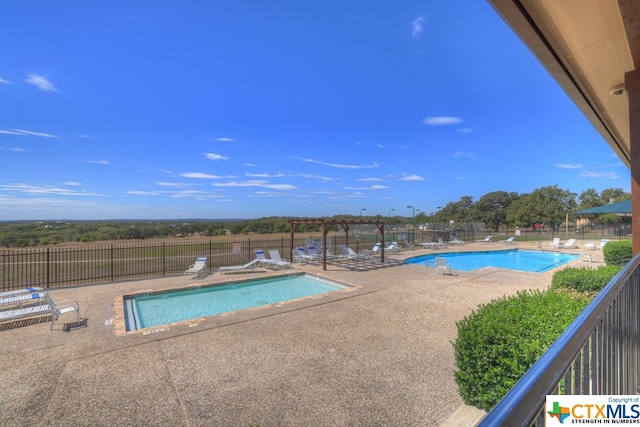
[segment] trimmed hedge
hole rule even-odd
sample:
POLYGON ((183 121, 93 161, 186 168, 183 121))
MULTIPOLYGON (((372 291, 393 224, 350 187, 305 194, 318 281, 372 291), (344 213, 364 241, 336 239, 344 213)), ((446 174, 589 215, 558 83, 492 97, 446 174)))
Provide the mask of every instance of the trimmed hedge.
POLYGON ((621 266, 609 265, 593 269, 582 267, 575 268, 569 267, 554 273, 550 289, 557 289, 562 288, 565 289, 572 289, 581 292, 598 292, 621 270, 621 266))
POLYGON ((618 265, 622 266, 628 262, 632 259, 632 240, 622 240, 620 241, 611 241, 606 244, 603 248, 604 261, 608 265, 618 265))
POLYGON ((573 295, 551 291, 529 291, 519 293, 515 296, 500 298, 480 307, 457 323, 458 337, 453 343, 456 363, 455 378, 459 393, 465 403, 486 410, 491 410, 506 393, 549 347, 586 306, 590 298, 581 294, 573 295))

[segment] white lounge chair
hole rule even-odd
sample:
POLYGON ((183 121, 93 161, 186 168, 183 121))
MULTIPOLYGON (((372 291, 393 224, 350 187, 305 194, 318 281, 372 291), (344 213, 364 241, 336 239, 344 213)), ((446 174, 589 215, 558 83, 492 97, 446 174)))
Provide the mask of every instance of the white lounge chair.
POLYGON ((355 260, 363 260, 364 256, 361 254, 356 253, 353 249, 345 245, 340 245, 341 255, 343 258, 355 260))
POLYGON ((440 247, 444 247, 447 246, 447 242, 443 241, 444 240, 440 237, 438 237, 437 239, 438 241, 438 245, 439 243, 440 247))
POLYGON ((191 278, 197 278, 206 271, 206 267, 207 257, 200 257, 202 258, 197 258, 195 263, 190 266, 184 273, 185 276, 194 276, 191 278))
POLYGON ((54 302, 49 295, 45 293, 44 299, 47 303, 38 305, 7 310, 0 311, 0 322, 11 321, 46 315, 48 314, 52 316, 51 329, 53 329, 54 323, 58 319, 60 315, 76 311, 76 322, 80 323, 80 311, 78 303, 74 300, 66 300, 58 302, 54 302))
POLYGON ((315 262, 319 262, 322 258, 321 255, 317 254, 311 254, 303 247, 297 247, 298 257, 303 261, 309 263, 315 262))
POLYGON ((514 243, 515 239, 515 237, 513 236, 511 237, 510 237, 505 240, 500 240, 499 242, 503 244, 509 244, 514 243))
POLYGON ((253 260, 243 265, 231 266, 221 266, 218 271, 222 273, 222 274, 226 273, 235 272, 251 272, 255 271, 255 264, 258 263, 258 259, 253 259, 253 260))
POLYGON ((575 245, 576 239, 569 239, 566 243, 558 245, 558 248, 576 248, 577 246, 575 245))
POLYGON ((317 251, 315 246, 313 245, 309 245, 307 248, 307 254, 314 260, 318 260, 318 261, 322 259, 322 254, 317 251))
POLYGON ((261 249, 256 249, 255 252, 257 262, 262 265, 266 267, 273 266, 275 265, 275 261, 272 259, 267 259, 265 255, 263 250, 261 249))
POLYGON ((380 242, 376 242, 373 247, 370 251, 371 253, 375 255, 380 254, 381 250, 381 244, 380 242))
POLYGON ((460 245, 465 245, 465 241, 459 240, 456 238, 453 240, 451 240, 447 242, 449 245, 457 245, 462 246, 460 245))
POLYGON ((397 243, 398 242, 393 241, 388 247, 384 248, 386 250, 384 251, 395 252, 393 253, 400 252, 400 250, 401 250, 397 243))
POLYGON ((403 242, 406 248, 408 248, 410 250, 414 249, 414 245, 410 243, 407 239, 403 239, 403 242))
POLYGON ((12 296, 25 293, 39 292, 43 290, 41 287, 28 287, 30 288, 26 288, 14 290, 10 291, 0 292, 0 298, 3 298, 12 296))
POLYGON ((284 268, 293 268, 293 264, 283 259, 280 255, 278 250, 269 250, 269 253, 271 258, 274 262, 275 265, 284 268))
POLYGON ((430 262, 424 265, 427 266, 432 267, 436 273, 441 269, 445 270, 446 275, 447 274, 451 274, 451 268, 450 264, 446 262, 446 258, 442 257, 435 257, 435 260, 430 262))
POLYGON ((549 246, 553 248, 558 248, 558 247, 560 244, 560 238, 553 238, 553 240, 551 241, 549 246))
POLYGON ((0 309, 4 309, 9 306, 14 306, 19 307, 27 305, 33 305, 36 303, 40 303, 43 298, 45 298, 46 292, 30 292, 28 293, 19 293, 12 295, 6 297, 0 298, 0 309))
POLYGON ((583 245, 583 249, 590 251, 592 251, 596 249, 595 244, 595 242, 588 242, 583 245))
POLYGON ((595 249, 603 249, 605 245, 609 242, 609 239, 601 239, 599 246, 595 249))
POLYGON ((485 239, 480 240, 476 240, 477 243, 491 243, 492 241, 492 236, 490 235, 486 237, 485 238, 485 239))

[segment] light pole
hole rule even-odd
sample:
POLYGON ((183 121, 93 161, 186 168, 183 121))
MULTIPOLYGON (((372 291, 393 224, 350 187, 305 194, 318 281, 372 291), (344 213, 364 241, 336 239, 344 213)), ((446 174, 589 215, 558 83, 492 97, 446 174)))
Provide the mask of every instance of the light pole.
POLYGON ((415 243, 415 207, 410 205, 406 207, 412 209, 412 232, 413 236, 412 237, 413 243, 415 243))
POLYGON ((360 216, 362 219, 362 212, 366 210, 366 208, 362 208, 361 210, 360 208, 360 216))
POLYGON ((390 230, 390 216, 392 211, 395 211, 395 209, 391 208, 393 209, 389 209, 388 216, 388 223, 387 230, 390 230))

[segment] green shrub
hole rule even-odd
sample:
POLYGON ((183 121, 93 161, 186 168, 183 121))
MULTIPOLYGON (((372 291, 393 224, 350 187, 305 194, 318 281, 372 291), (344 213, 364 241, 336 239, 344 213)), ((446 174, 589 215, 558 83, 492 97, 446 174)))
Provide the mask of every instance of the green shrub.
POLYGON ((554 273, 551 285, 551 289, 556 289, 560 288, 567 289, 572 289, 581 292, 598 292, 621 270, 621 266, 612 265, 602 266, 596 269, 591 269, 584 267, 575 268, 569 267, 554 273))
POLYGON ((608 265, 618 265, 622 266, 632 259, 632 240, 623 240, 621 241, 611 241, 606 244, 603 248, 603 252, 605 263, 608 265))
POLYGON ((584 295, 573 295, 551 291, 531 291, 519 293, 515 296, 501 298, 481 306, 457 324, 458 338, 453 342, 456 364, 455 378, 459 393, 465 403, 486 410, 492 409, 506 393, 549 347, 586 306, 589 298, 584 295))

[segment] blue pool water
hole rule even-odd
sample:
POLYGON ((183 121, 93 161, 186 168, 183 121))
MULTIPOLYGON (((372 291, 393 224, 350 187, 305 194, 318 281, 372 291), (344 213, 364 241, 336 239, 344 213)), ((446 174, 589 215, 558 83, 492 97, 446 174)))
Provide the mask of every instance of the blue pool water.
POLYGON ((339 290, 347 287, 308 275, 292 275, 272 278, 239 282, 182 290, 133 295, 124 297, 126 330, 129 331, 174 323, 182 321, 281 302, 339 290))
POLYGON ((426 261, 434 261, 435 257, 445 257, 453 270, 470 271, 490 266, 494 267, 540 273, 545 272, 574 260, 580 256, 578 255, 554 252, 532 251, 514 249, 512 250, 507 250, 480 252, 464 252, 440 253, 420 256, 407 259, 405 263, 424 265, 426 261))

